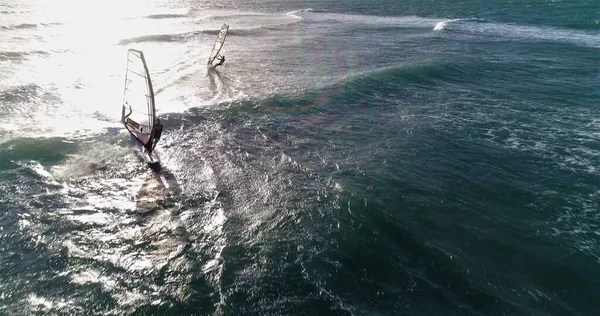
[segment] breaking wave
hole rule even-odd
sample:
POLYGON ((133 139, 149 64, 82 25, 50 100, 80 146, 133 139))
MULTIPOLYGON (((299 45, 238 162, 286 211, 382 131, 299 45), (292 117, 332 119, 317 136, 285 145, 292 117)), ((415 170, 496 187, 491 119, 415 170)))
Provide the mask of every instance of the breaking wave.
POLYGON ((463 34, 476 36, 480 36, 486 39, 492 39, 496 38, 505 39, 523 39, 532 40, 561 42, 590 47, 600 48, 600 36, 587 32, 562 29, 556 28, 494 23, 490 23, 482 19, 469 18, 465 19, 455 19, 442 21, 436 24, 433 31, 443 31, 463 34))

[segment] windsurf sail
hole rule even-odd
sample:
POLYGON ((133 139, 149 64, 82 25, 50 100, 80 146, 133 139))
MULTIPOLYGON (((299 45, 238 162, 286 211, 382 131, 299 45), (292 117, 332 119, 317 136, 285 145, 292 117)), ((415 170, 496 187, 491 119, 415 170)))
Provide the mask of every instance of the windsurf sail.
POLYGON ((222 48, 228 33, 229 25, 225 24, 223 24, 220 30, 208 60, 207 65, 211 66, 214 61, 217 57, 223 57, 220 55, 220 51, 222 48))
POLYGON ((127 69, 125 79, 125 83, 124 96, 122 108, 122 121, 127 129, 146 149, 147 153, 151 153, 153 149, 154 138, 155 107, 154 94, 150 77, 143 52, 129 48, 127 58, 127 69))

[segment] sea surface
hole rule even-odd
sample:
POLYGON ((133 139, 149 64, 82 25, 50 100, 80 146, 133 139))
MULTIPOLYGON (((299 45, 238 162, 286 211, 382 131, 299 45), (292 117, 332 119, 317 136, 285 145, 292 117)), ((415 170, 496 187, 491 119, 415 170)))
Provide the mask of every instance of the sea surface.
POLYGON ((0 0, 0 315, 599 315, 600 301, 600 2, 596 0, 465 1, 367 0, 326 1, 208 0, 0 0), (139 157, 138 148, 120 122, 127 52, 130 47, 144 51, 154 86, 157 111, 166 128, 157 149, 164 165, 160 173, 152 172, 139 157), (211 72, 205 64, 221 24, 231 25, 223 50, 227 63, 211 72))

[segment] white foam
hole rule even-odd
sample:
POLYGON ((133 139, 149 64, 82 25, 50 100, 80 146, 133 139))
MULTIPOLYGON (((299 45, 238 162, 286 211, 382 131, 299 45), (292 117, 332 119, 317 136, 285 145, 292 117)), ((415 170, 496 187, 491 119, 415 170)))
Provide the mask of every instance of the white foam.
POLYGON ((483 22, 483 20, 474 18, 458 18, 460 19, 455 19, 445 20, 437 23, 434 28, 434 31, 439 31, 444 30, 457 23, 466 22, 471 22, 476 23, 483 22))
POLYGON ((591 34, 587 32, 563 29, 552 27, 542 27, 511 24, 495 23, 488 23, 481 19, 468 18, 464 19, 452 19, 439 22, 434 27, 433 31, 441 31, 445 30, 452 31, 457 31, 468 34, 482 36, 492 39, 496 38, 505 39, 521 39, 551 41, 562 42, 585 46, 589 47, 600 48, 600 34, 591 34))
POLYGON ((355 24, 375 26, 402 27, 423 27, 425 28, 435 26, 444 20, 437 18, 427 18, 415 16, 386 16, 364 15, 353 14, 327 13, 307 11, 301 10, 293 14, 299 15, 316 22, 337 22, 347 24, 355 24))
POLYGON ((291 11, 286 13, 286 15, 293 17, 297 19, 302 19, 302 18, 300 14, 304 12, 312 12, 313 10, 312 8, 308 8, 306 9, 302 9, 291 11))
POLYGON ((435 27, 434 26, 434 31, 438 31, 443 30, 447 27, 448 23, 450 23, 450 21, 443 21, 438 23, 437 23, 435 27))

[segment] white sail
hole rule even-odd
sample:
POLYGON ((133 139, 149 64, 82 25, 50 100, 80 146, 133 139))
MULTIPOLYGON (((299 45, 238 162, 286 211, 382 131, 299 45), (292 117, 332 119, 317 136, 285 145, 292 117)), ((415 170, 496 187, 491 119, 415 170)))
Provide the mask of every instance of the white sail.
POLYGON ((207 65, 212 65, 212 64, 217 57, 221 55, 219 53, 224 43, 228 32, 229 26, 230 25, 224 24, 223 24, 218 35, 213 47, 213 48, 209 57, 207 65))
POLYGON ((151 150, 155 116, 155 110, 154 95, 150 77, 144 57, 143 52, 129 48, 127 58, 127 68, 125 82, 125 87, 122 111, 122 122, 132 135, 146 148, 151 150))

